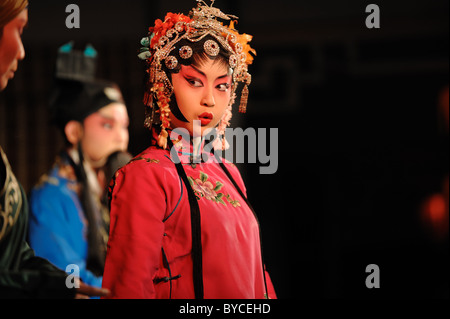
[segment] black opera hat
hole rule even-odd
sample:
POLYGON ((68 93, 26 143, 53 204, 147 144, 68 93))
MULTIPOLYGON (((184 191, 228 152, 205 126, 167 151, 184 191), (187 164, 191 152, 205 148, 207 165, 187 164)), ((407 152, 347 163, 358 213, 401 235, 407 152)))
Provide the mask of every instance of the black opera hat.
POLYGON ((58 49, 55 77, 58 79, 69 79, 83 81, 94 80, 97 62, 97 52, 91 44, 86 44, 84 49, 80 49, 72 40, 68 43, 63 45, 58 49))
POLYGON ((55 78, 50 99, 50 109, 52 122, 63 129, 67 123, 72 120, 82 122, 86 117, 111 103, 120 103, 125 104, 119 88, 115 83, 105 80, 95 79, 95 70, 97 53, 93 47, 88 44, 84 50, 75 50, 73 42, 70 42, 59 48, 56 66, 55 78))
POLYGON ((58 126, 62 128, 71 120, 82 122, 86 117, 111 103, 118 103, 125 104, 118 86, 114 83, 102 80, 82 81, 73 80, 57 79, 53 89, 50 105, 52 116, 52 121, 58 126))

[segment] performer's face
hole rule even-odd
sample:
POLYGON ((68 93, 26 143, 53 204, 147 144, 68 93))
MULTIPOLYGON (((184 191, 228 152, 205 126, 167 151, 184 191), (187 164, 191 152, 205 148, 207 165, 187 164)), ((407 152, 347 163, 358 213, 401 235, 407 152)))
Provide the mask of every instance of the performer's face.
POLYGON ((126 151, 128 147, 129 135, 128 129, 129 123, 129 118, 125 105, 118 103, 112 103, 102 108, 98 111, 86 117, 83 123, 84 133, 81 141, 83 152, 88 161, 95 166, 99 166, 103 165, 109 155, 116 151, 126 151))
POLYGON ((3 33, 0 39, 0 90, 3 90, 7 85, 9 80, 13 78, 14 74, 18 67, 18 61, 25 58, 25 51, 22 42, 21 36, 24 28, 28 21, 28 10, 24 9, 23 11, 7 24, 3 27, 3 33))
POLYGON ((192 65, 188 66, 182 65, 180 72, 172 75, 172 82, 174 90, 174 94, 180 111, 187 120, 187 122, 179 120, 170 112, 171 127, 175 128, 179 127, 187 129, 193 135, 193 120, 201 120, 201 133, 205 134, 217 125, 222 117, 230 101, 231 93, 231 69, 225 65, 220 63, 214 63, 213 60, 207 59, 207 61, 197 67, 192 65))

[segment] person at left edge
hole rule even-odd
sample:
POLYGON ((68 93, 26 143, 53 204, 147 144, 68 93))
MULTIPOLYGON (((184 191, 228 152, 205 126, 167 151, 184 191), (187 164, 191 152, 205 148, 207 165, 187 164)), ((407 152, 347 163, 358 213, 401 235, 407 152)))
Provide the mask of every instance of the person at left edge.
MULTIPOLYGON (((79 288, 69 289, 66 285, 67 274, 53 265, 45 259, 35 256, 34 252, 29 246, 26 241, 28 218, 28 203, 23 189, 15 177, 12 171, 6 155, 0 146, 0 298, 85 298, 89 296, 106 296, 110 291, 90 286, 80 281, 79 288)), ((22 32, 28 21, 28 0, 0 0, 0 90, 3 91, 16 72, 19 61, 25 59, 25 52, 21 38, 22 32)))

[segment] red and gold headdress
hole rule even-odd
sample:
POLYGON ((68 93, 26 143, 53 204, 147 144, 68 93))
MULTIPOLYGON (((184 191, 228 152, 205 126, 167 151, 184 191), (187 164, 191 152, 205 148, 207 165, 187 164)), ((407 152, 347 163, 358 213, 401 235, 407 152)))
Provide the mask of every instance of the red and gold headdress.
MULTIPOLYGON (((161 130, 157 144, 165 149, 167 145, 167 130, 170 126, 169 115, 170 111, 169 106, 170 98, 173 93, 173 87, 163 67, 163 63, 170 71, 178 67, 179 62, 174 52, 178 50, 178 56, 182 59, 188 59, 192 56, 193 51, 189 44, 178 47, 178 43, 184 39, 189 43, 199 42, 209 35, 209 39, 204 42, 203 49, 206 54, 212 57, 217 56, 222 48, 230 54, 228 62, 233 71, 232 97, 228 108, 219 124, 218 132, 222 137, 231 117, 231 107, 234 101, 235 93, 238 84, 243 82, 244 86, 242 91, 239 111, 244 113, 246 109, 248 96, 248 86, 251 82, 251 76, 248 72, 248 65, 252 63, 256 51, 247 43, 251 41, 252 36, 238 33, 234 26, 237 17, 225 14, 213 6, 214 0, 209 7, 203 0, 197 0, 198 4, 196 8, 193 8, 188 16, 181 14, 167 13, 164 21, 157 19, 154 26, 148 29, 150 36, 141 40, 142 47, 139 57, 147 62, 149 75, 148 88, 144 96, 144 103, 146 107, 146 116, 145 125, 150 128, 153 124, 155 112, 159 112, 159 120, 161 124, 161 130), (228 21, 230 25, 226 25, 219 20, 228 21), (158 110, 152 105, 155 99, 158 110)), ((223 137, 223 148, 226 142, 223 137)))

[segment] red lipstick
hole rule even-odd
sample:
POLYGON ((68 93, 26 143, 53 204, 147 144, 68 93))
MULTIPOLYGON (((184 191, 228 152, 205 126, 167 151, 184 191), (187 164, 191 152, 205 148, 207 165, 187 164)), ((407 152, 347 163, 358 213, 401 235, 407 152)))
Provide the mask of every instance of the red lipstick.
POLYGON ((201 113, 198 117, 201 122, 201 125, 204 126, 208 125, 212 120, 214 115, 212 113, 208 112, 201 113))

